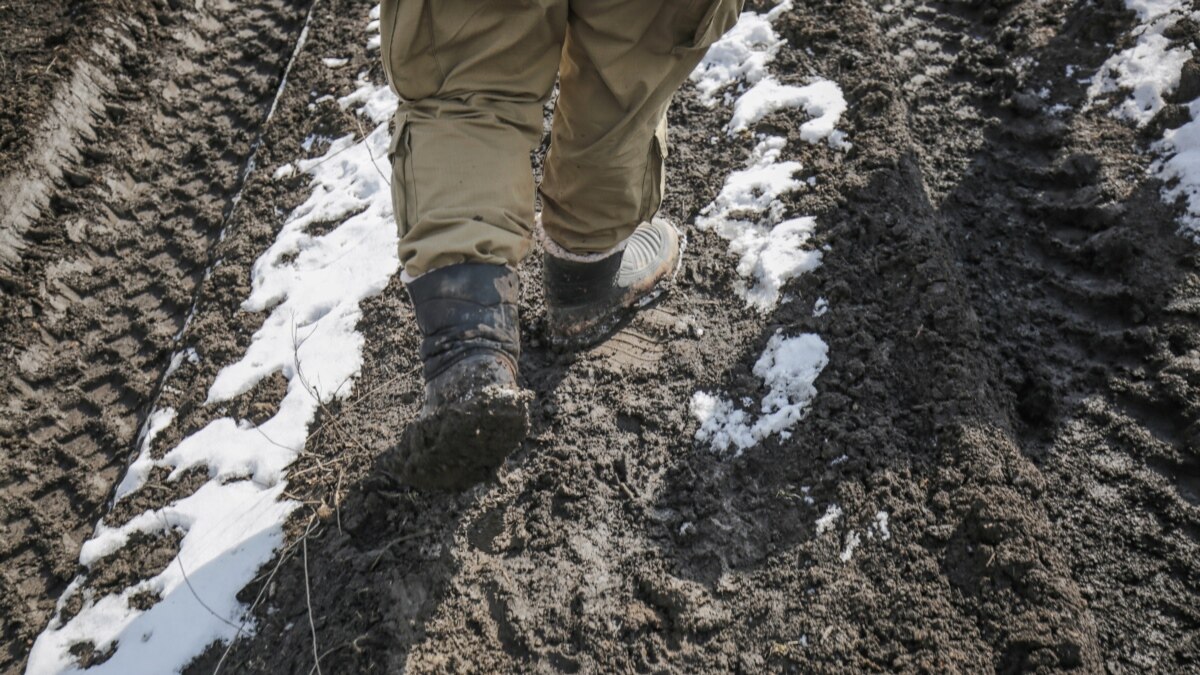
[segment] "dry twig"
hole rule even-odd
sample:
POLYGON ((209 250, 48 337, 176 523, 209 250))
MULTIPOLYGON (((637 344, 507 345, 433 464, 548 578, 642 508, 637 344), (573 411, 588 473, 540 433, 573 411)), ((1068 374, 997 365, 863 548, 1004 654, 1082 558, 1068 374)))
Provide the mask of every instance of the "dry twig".
POLYGON ((314 667, 317 675, 321 675, 320 662, 320 656, 318 648, 318 641, 312 609, 306 540, 307 542, 307 536, 302 541, 303 560, 305 579, 305 585, 306 601, 308 617, 312 638, 312 643, 314 662, 314 667))

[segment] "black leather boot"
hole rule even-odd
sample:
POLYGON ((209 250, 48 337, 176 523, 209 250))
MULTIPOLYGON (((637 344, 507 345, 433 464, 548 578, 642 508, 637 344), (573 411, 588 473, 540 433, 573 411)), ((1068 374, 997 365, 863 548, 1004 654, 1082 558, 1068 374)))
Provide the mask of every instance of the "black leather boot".
POLYGON ((406 284, 423 338, 420 349, 425 375, 425 403, 417 419, 409 425, 387 468, 402 480, 419 487, 450 489, 464 487, 486 478, 528 434, 528 403, 532 395, 517 386, 519 350, 518 298, 519 284, 517 273, 501 265, 463 263, 433 270, 406 284))
POLYGON ((661 220, 655 220, 638 227, 620 250, 597 260, 571 254, 546 238, 543 276, 549 333, 553 344, 561 348, 582 348, 603 340, 616 328, 620 321, 666 291, 681 261, 682 243, 678 232, 671 224, 661 220))

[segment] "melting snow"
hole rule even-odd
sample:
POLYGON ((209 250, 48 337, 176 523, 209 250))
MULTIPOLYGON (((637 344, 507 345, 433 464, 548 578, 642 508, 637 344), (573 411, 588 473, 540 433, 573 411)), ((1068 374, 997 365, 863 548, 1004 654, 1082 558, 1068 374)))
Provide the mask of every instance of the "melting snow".
MULTIPOLYGON (((149 415, 139 435, 139 455, 131 465, 116 491, 115 500, 119 499, 141 487, 154 464, 150 454, 153 441, 157 434, 170 425, 176 417, 176 410, 169 408, 157 409, 149 415)), ((163 380, 169 379, 170 373, 163 380)))
POLYGON ((1136 122, 1140 126, 1147 124, 1165 105, 1164 96, 1175 90, 1179 84, 1182 67, 1191 57, 1191 49, 1187 47, 1173 48, 1165 33, 1183 18, 1185 3, 1181 0, 1127 0, 1126 6, 1137 12, 1143 23, 1135 31, 1138 37, 1135 45, 1112 56, 1104 63, 1093 78, 1088 94, 1090 100, 1112 92, 1128 90, 1131 94, 1112 110, 1114 116, 1136 122))
MULTIPOLYGON (((1137 13, 1141 23, 1135 30, 1137 44, 1109 58, 1093 79, 1088 100, 1110 92, 1127 90, 1131 93, 1113 109, 1112 114, 1144 126, 1165 106, 1164 97, 1179 87, 1183 65, 1194 56, 1192 47, 1186 43, 1173 47, 1166 33, 1183 19, 1200 20, 1200 13, 1183 0, 1126 0, 1126 6, 1137 13)), ((1150 167, 1150 174, 1164 182, 1163 199, 1169 203, 1182 202, 1186 210, 1179 222, 1184 233, 1200 244, 1200 97, 1187 105, 1191 120, 1180 128, 1168 130, 1150 148, 1159 157, 1150 167)))
POLYGON ((816 523, 816 533, 818 537, 831 529, 843 513, 841 508, 836 504, 830 504, 827 509, 824 515, 817 519, 816 523))
POLYGON ((885 541, 890 540, 891 534, 889 527, 889 514, 885 511, 878 511, 875 516, 875 521, 872 527, 879 533, 881 539, 885 541))
POLYGON ((778 161, 786 141, 782 137, 764 136, 752 151, 749 166, 730 175, 714 202, 704 209, 695 224, 700 230, 712 230, 729 242, 730 251, 740 258, 737 267, 738 275, 755 280, 753 287, 740 289, 747 303, 762 311, 770 310, 778 303, 783 285, 786 281, 821 266, 822 252, 808 247, 817 223, 812 217, 784 218, 782 204, 777 200, 781 195, 800 189, 803 183, 793 176, 802 166, 796 161, 778 161))
POLYGON ((1183 229, 1200 244, 1200 97, 1189 105, 1191 121, 1177 129, 1166 131, 1163 139, 1154 145, 1154 149, 1162 157, 1151 166, 1151 172, 1166 183, 1162 197, 1171 204, 1182 199, 1187 210, 1180 220, 1183 229))
POLYGON ((844 133, 836 130, 836 126, 847 108, 847 104, 840 88, 837 84, 828 80, 818 80, 802 87, 781 84, 771 77, 767 77, 756 84, 748 91, 737 99, 729 126, 729 133, 734 134, 745 130, 771 113, 787 108, 802 108, 813 118, 800 126, 800 137, 811 144, 826 140, 831 147, 842 149, 850 148, 844 133))
MULTIPOLYGON (((752 286, 738 289, 748 304, 766 313, 779 302, 782 285, 789 279, 819 267, 822 253, 807 248, 817 224, 812 217, 788 217, 778 197, 801 188, 805 184, 794 176, 802 168, 799 162, 779 160, 787 139, 775 136, 759 135, 746 168, 732 173, 715 201, 705 208, 695 224, 702 230, 712 230, 730 242, 730 250, 740 258, 736 269, 741 277, 752 280, 752 286)), ((742 132, 770 113, 783 108, 802 107, 812 118, 800 127, 801 138, 813 144, 824 140, 836 148, 848 148, 844 133, 835 129, 847 106, 838 84, 822 79, 802 87, 781 84, 768 74, 767 67, 783 42, 770 24, 793 6, 786 0, 765 14, 743 13, 737 26, 714 46, 692 75, 703 101, 712 104, 716 93, 736 83, 753 85, 736 99, 728 133, 742 132)))
POLYGON ((845 537, 845 546, 842 552, 840 553, 839 558, 843 563, 848 563, 852 558, 854 552, 861 542, 861 536, 856 531, 849 531, 845 537))
POLYGON ((737 408, 727 399, 698 391, 691 400, 691 412, 701 425, 695 434, 698 440, 709 443, 713 449, 722 452, 734 448, 736 454, 773 435, 790 436, 790 430, 806 415, 812 399, 817 393, 814 382, 828 363, 828 347, 815 333, 786 338, 776 332, 752 370, 761 379, 768 390, 761 402, 758 416, 737 408))
MULTIPOLYGON (((775 136, 759 135, 746 168, 732 173, 713 203, 707 206, 695 223, 699 229, 713 231, 729 242, 731 252, 738 256, 737 273, 751 283, 738 289, 748 304, 765 313, 778 304, 784 284, 790 279, 821 266, 822 252, 809 246, 817 223, 810 217, 788 217, 779 198, 805 185, 794 175, 802 168, 799 162, 780 160, 787 139, 775 136)), ((783 43, 770 24, 793 6, 786 0, 765 14, 743 13, 738 26, 714 46, 692 75, 703 102, 714 105, 716 94, 733 86, 752 85, 736 99, 728 128, 731 135, 743 131, 772 112, 786 107, 801 107, 813 118, 801 126, 801 138, 813 144, 824 140, 836 148, 848 148, 844 134, 835 129, 847 107, 839 86, 823 79, 801 87, 781 84, 768 74, 767 67, 783 43)), ((735 455, 772 435, 790 438, 791 429, 804 417, 816 392, 814 382, 828 362, 828 348, 818 335, 808 334, 786 339, 776 332, 753 369, 768 389, 757 413, 748 410, 753 402, 743 402, 741 409, 724 396, 701 391, 694 394, 689 405, 692 414, 700 423, 696 438, 722 453, 733 447, 735 455)))
POLYGON ((1139 38, 1137 45, 1110 58, 1102 67, 1089 90, 1089 97, 1094 98, 1104 94, 1122 90, 1131 90, 1131 96, 1120 103, 1113 111, 1114 116, 1134 121, 1140 126, 1147 124, 1165 105, 1164 97, 1178 86, 1182 67, 1190 58, 1190 53, 1184 49, 1170 49, 1170 41, 1160 33, 1168 22, 1160 22, 1139 38))
MULTIPOLYGON (((388 86, 378 86, 373 84, 363 72, 357 79, 357 87, 354 92, 337 100, 342 109, 359 108, 361 113, 365 114, 377 125, 384 124, 389 120, 396 109, 398 103, 398 99, 388 86)), ((375 160, 382 158, 386 160, 386 144, 383 154, 374 153, 375 160)))
POLYGON ((1185 10, 1186 4, 1183 0, 1126 0, 1126 8, 1136 11, 1140 20, 1144 22, 1153 20, 1173 12, 1185 10))
POLYGON ((767 67, 785 41, 778 36, 771 24, 781 13, 792 10, 792 1, 785 0, 764 15, 746 11, 740 15, 738 22, 730 31, 711 47, 691 76, 700 95, 701 101, 710 106, 717 104, 716 94, 732 85, 742 81, 752 85, 763 79, 767 74, 767 67))
MULTIPOLYGON (((148 512, 139 518, 158 520, 153 529, 186 529, 179 555, 159 576, 140 582, 118 594, 97 598, 85 597, 83 610, 64 626, 57 617, 35 643, 26 673, 78 672, 68 651, 73 644, 90 641, 102 652, 116 641, 118 648, 109 660, 86 671, 90 673, 176 673, 215 640, 230 640, 237 632, 237 626, 245 620, 245 609, 236 598, 236 592, 248 584, 284 539, 280 525, 296 504, 278 501, 284 483, 265 490, 247 480, 225 485, 210 481, 193 495, 165 509, 148 512), (145 613, 129 607, 132 596, 149 591, 162 599, 145 613)), ((101 546, 93 546, 81 560, 85 565, 101 546)), ((108 534, 100 527, 99 539, 108 534)))

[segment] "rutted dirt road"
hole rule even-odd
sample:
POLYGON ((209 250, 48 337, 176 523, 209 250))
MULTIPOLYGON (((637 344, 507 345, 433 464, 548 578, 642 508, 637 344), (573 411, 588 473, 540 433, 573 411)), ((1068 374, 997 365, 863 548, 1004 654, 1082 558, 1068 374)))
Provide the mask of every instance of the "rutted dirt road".
MULTIPOLYGON (((3 403, 0 472, 0 606, 4 639, 0 671, 15 669, 49 619, 57 598, 77 572, 80 545, 90 536, 126 466, 141 425, 190 312, 194 292, 204 273, 285 67, 307 6, 269 0, 242 4, 211 3, 199 10, 166 4, 130 3, 109 7, 37 6, 34 16, 57 18, 30 26, 31 37, 14 30, 1 39, 57 42, 63 29, 72 64, 56 87, 31 87, 24 72, 5 72, 5 141, 0 148, 5 165, 0 171, 0 305, 3 403)), ((5 24, 27 26, 18 8, 9 6, 5 24)))
MULTIPOLYGON (((850 108, 839 124, 853 145, 847 153, 800 139, 804 110, 781 109, 754 129, 789 138, 783 157, 801 162, 811 186, 781 197, 788 211, 816 216, 823 266, 789 284, 779 307, 766 315, 743 305, 725 240, 694 228, 677 290, 604 347, 570 358, 544 347, 536 259, 522 269, 525 298, 523 376, 536 395, 533 436, 491 483, 458 495, 414 493, 376 478, 370 469, 420 404, 412 315, 398 278, 363 305, 364 366, 351 395, 324 407, 288 481, 288 497, 302 501, 279 559, 241 594, 258 619, 254 637, 211 647, 188 672, 308 672, 318 658, 323 672, 731 672, 960 671, 1200 672, 1200 257, 1147 173, 1149 141, 1181 121, 1178 104, 1200 95, 1200 70, 1189 65, 1169 107, 1141 131, 1086 102, 1089 79, 1138 23, 1122 2, 851 2, 797 2, 774 23, 786 43, 769 68, 786 85, 822 76, 840 84, 850 108), (787 438, 773 437, 735 457, 699 445, 688 403, 698 389, 758 401, 764 392, 753 366, 774 334, 819 333, 830 352, 808 415, 787 438)), ((270 120, 265 119, 309 8, 281 2, 146 9, 120 25, 134 37, 107 67, 87 126, 59 173, 28 161, 0 176, 0 186, 44 180, 47 194, 15 232, 14 262, 0 262, 7 415, 0 429, 0 607, 5 619, 0 671, 18 671, 76 569, 79 547, 99 518, 116 525, 195 490, 208 476, 196 470, 170 482, 163 471, 107 514, 105 506, 151 409, 174 408, 176 421, 154 437, 159 454, 219 416, 259 422, 273 414, 287 382, 278 374, 217 409, 204 403, 217 371, 243 354, 264 315, 243 310, 252 265, 308 190, 306 178, 276 172, 302 152, 320 157, 323 139, 363 132, 361 119, 332 100, 356 90, 359 73, 382 77, 365 39, 369 1, 320 0, 270 120)), ((730 105, 704 106, 689 84, 671 110, 670 192, 663 215, 691 224, 749 155, 755 139, 724 134, 730 105)), ((177 534, 136 539, 82 578, 96 598, 157 574, 176 554, 177 534)), ((101 664, 112 652, 82 643, 72 654, 101 664)), ((78 613, 84 597, 76 588, 64 597, 61 619, 78 613)), ((1200 48, 1188 18, 1168 39, 1200 48)), ((6 156, 33 156, 30 143, 2 143, 6 156)))

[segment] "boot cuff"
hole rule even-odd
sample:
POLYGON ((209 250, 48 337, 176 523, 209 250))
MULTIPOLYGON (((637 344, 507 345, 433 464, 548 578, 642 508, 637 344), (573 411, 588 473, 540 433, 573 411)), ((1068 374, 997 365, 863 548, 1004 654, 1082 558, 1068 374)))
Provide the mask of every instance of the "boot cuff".
POLYGON ((625 249, 628 239, 607 250, 599 252, 581 254, 572 252, 556 242, 547 234, 541 224, 539 216, 534 235, 547 254, 559 259, 575 262, 594 262, 605 259, 621 252, 625 249))

